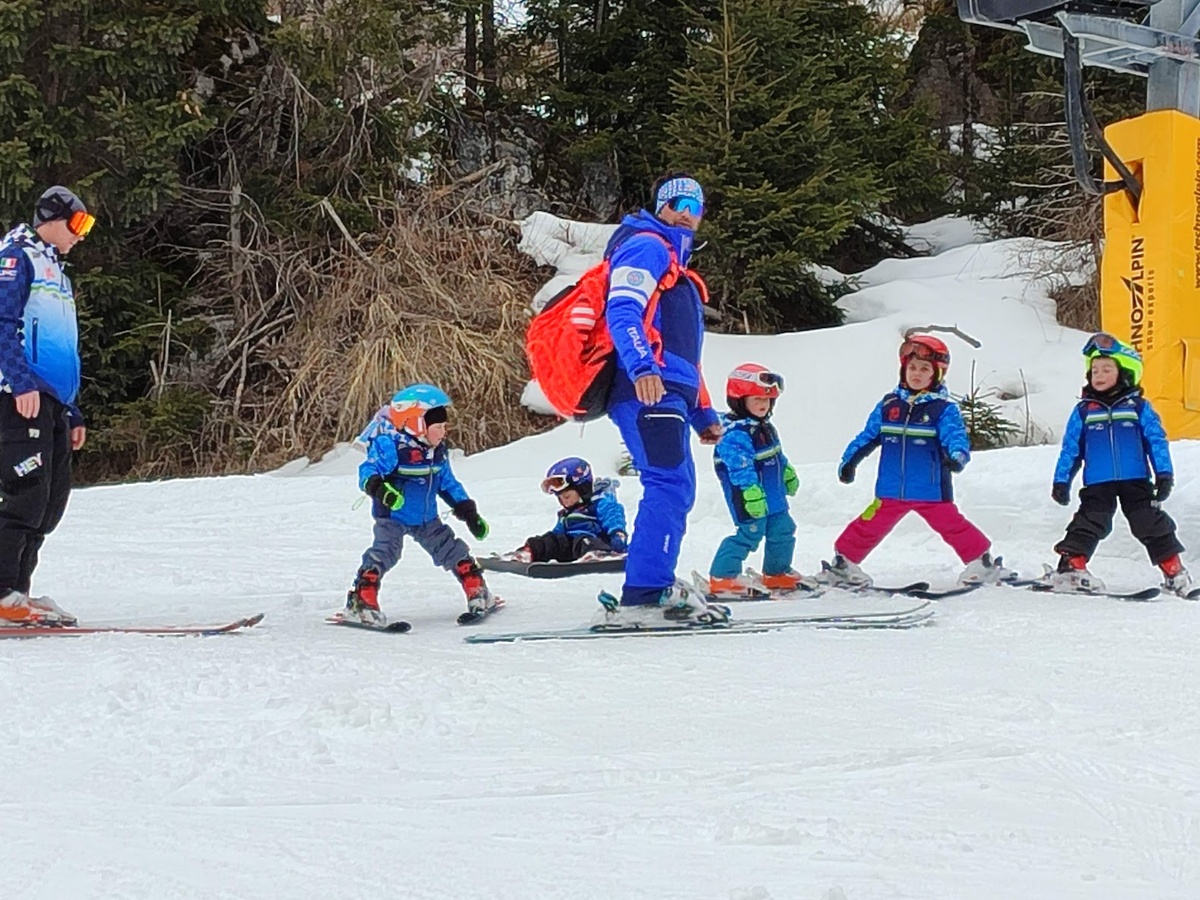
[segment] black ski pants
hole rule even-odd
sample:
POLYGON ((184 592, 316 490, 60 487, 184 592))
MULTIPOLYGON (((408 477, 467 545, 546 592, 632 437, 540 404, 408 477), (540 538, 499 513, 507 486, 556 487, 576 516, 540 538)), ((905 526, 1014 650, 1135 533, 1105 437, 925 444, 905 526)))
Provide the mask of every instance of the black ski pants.
POLYGON ((1057 553, 1070 556, 1080 555, 1090 559, 1101 540, 1110 534, 1118 502, 1134 536, 1145 546, 1151 562, 1156 565, 1182 552, 1184 548, 1177 538, 1175 522, 1153 501, 1154 487, 1148 480, 1124 480, 1101 483, 1085 487, 1079 493, 1081 504, 1068 526, 1065 536, 1054 549, 1057 553))
POLYGON ((533 562, 572 562, 592 551, 610 551, 612 546, 604 538, 590 535, 583 535, 572 537, 561 533, 550 532, 528 538, 525 545, 530 549, 533 562))
POLYGON ((0 393, 0 597, 13 590, 28 594, 43 540, 59 523, 65 510, 71 487, 72 452, 67 407, 44 391, 40 396, 40 410, 36 417, 27 420, 18 413, 12 393, 0 393))

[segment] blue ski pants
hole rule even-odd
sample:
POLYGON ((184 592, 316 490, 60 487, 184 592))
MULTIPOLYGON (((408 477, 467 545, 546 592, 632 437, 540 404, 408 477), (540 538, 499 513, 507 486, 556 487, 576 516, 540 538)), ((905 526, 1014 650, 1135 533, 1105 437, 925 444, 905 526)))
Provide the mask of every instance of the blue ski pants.
POLYGON ((689 423, 691 409, 686 399, 669 391, 656 406, 645 406, 636 400, 617 403, 609 407, 608 414, 617 426, 638 472, 643 489, 625 564, 625 579, 620 603, 627 606, 658 603, 664 590, 672 586, 688 515, 695 501, 696 474, 690 446, 689 423))
POLYGON ((791 568, 794 554, 796 525, 788 511, 781 511, 759 519, 753 519, 738 524, 737 531, 723 540, 719 546, 710 568, 710 576, 722 578, 734 578, 742 573, 743 565, 750 554, 756 550, 765 537, 765 547, 763 565, 763 575, 773 575, 785 573, 791 568))

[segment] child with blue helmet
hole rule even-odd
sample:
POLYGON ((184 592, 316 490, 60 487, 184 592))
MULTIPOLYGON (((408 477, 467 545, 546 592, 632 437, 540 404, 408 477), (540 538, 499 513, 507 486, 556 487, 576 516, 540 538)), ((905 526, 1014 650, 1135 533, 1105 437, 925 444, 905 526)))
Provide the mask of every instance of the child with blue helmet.
POLYGON ((726 398, 729 411, 722 418, 723 433, 714 449, 714 466, 738 531, 722 541, 710 566, 709 591, 716 596, 734 597, 748 594, 752 586, 741 577, 743 564, 765 539, 762 585, 772 590, 791 591, 800 585, 800 575, 792 569, 796 526, 788 510, 788 497, 796 494, 800 480, 784 454, 779 435, 770 419, 783 388, 783 378, 757 363, 742 363, 727 378, 726 398))
POLYGON ((627 548, 625 511, 616 497, 616 481, 608 479, 595 480, 589 462, 577 457, 568 457, 552 464, 541 484, 543 492, 554 495, 560 505, 557 522, 549 532, 529 537, 515 555, 524 562, 574 562, 589 553, 609 552, 624 553, 627 548))
POLYGON ((399 391, 359 437, 367 444, 367 457, 358 470, 360 488, 371 498, 375 541, 364 554, 353 587, 347 596, 347 613, 372 626, 387 624, 377 602, 381 578, 400 560, 405 537, 412 537, 432 558, 435 563, 456 575, 467 597, 468 613, 485 613, 497 604, 468 548, 438 516, 438 497, 451 506, 454 514, 479 541, 486 538, 489 528, 451 469, 445 441, 451 399, 441 390, 429 384, 414 384, 399 391))
POLYGON ((1068 526, 1065 536, 1054 548, 1061 558, 1056 572, 1049 578, 1058 590, 1103 591, 1105 586, 1087 570, 1087 564, 1101 540, 1110 533, 1118 502, 1134 536, 1145 546, 1151 562, 1163 571, 1166 590, 1186 595, 1192 582, 1178 555, 1184 550, 1175 533, 1175 523, 1161 507, 1171 492, 1174 481, 1168 440, 1160 419, 1139 386, 1144 365, 1137 350, 1107 333, 1096 333, 1082 349, 1087 362, 1087 382, 1066 426, 1051 495, 1060 506, 1070 504, 1070 485, 1079 468, 1083 467, 1083 486, 1079 494, 1080 506, 1068 526))

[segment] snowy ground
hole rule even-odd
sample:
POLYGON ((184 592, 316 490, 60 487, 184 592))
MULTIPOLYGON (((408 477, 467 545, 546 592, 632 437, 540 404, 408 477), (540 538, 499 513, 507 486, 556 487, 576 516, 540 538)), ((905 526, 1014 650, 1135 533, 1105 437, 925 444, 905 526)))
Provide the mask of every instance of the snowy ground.
MULTIPOLYGON (((265 623, 244 636, 185 640, 113 636, 0 643, 0 678, 9 688, 3 736, 8 775, 0 791, 0 899, 151 898, 522 898, 719 898, 725 900, 1192 898, 1200 895, 1200 711, 1196 702, 1200 604, 1051 598, 997 587, 940 604, 936 626, 905 632, 784 631, 764 635, 470 647, 452 618, 463 607, 455 583, 414 549, 384 584, 384 609, 415 622, 409 636, 376 635, 324 627, 320 618, 340 603, 370 533, 369 513, 354 505, 353 450, 314 466, 272 475, 93 488, 77 492, 62 528, 48 543, 35 589, 53 593, 85 620, 216 621, 265 610, 265 623)), ((1024 367, 1034 419, 1058 434, 1080 380, 1079 334, 1057 329, 1035 284, 1002 275, 1012 248, 997 244, 948 248, 938 256, 868 273, 864 291, 847 299, 856 322, 838 330, 772 338, 713 339, 705 366, 716 384, 733 362, 754 358, 781 369, 789 383, 778 413, 786 445, 801 471, 799 567, 810 571, 871 495, 872 465, 848 488, 834 478, 835 457, 895 376, 894 350, 904 326, 952 318, 984 341, 977 368, 1005 380, 1024 367)), ((493 529, 481 552, 508 550, 553 521, 553 502, 536 491, 546 463, 570 452, 590 456, 601 474, 612 474, 619 447, 609 424, 559 429, 455 464, 493 529)), ((1032 447, 978 454, 958 483, 961 504, 1023 573, 1037 573, 1070 514, 1047 498, 1056 448, 1032 447)), ((618 582, 601 576, 551 584, 497 575, 491 581, 510 606, 482 629, 577 625, 593 616, 595 590, 618 582)), ((878 579, 952 581, 961 564, 919 521, 906 521, 867 564, 878 579)), ((682 568, 704 568, 730 523, 703 450, 700 488, 682 568)), ((1188 544, 1200 536, 1200 445, 1175 444, 1178 490, 1168 503, 1188 544)), ((1113 586, 1142 588, 1157 578, 1121 523, 1093 566, 1113 586)), ((952 386, 962 391, 972 353, 956 344, 952 386)), ((636 479, 623 479, 620 495, 632 512, 639 494, 636 479)))

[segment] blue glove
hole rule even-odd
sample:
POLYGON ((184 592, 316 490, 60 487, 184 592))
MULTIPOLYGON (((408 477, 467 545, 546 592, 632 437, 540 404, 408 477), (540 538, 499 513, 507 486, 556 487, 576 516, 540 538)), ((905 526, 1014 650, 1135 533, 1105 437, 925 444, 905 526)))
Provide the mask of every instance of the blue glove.
POLYGON ((960 451, 950 455, 947 461, 947 466, 951 472, 956 473, 962 472, 969 459, 966 454, 960 451))
POLYGON ((386 508, 393 512, 397 511, 403 507, 405 498, 402 491, 393 484, 377 474, 369 477, 364 485, 363 489, 366 494, 377 500, 386 508))
POLYGON ((627 537, 624 532, 618 531, 609 535, 609 543, 612 551, 622 553, 627 551, 628 545, 627 537))
POLYGON ((741 489, 741 495, 744 508, 747 514, 753 518, 764 518, 767 514, 768 506, 764 491, 760 485, 755 484, 751 486, 741 489))
POLYGON ((785 491, 788 496, 795 496, 798 491, 800 484, 800 480, 793 466, 789 463, 785 468, 783 475, 783 480, 785 491))

